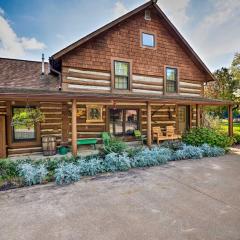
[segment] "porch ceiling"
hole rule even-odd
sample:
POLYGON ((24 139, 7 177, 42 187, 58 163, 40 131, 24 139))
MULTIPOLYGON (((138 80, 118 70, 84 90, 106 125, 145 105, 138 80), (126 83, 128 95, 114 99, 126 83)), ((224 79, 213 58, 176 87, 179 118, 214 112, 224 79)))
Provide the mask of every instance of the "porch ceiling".
POLYGON ((28 99, 34 101, 39 101, 48 100, 55 101, 68 101, 74 99, 84 102, 84 101, 101 102, 105 100, 116 101, 133 101, 131 102, 141 101, 155 103, 165 103, 188 104, 214 105, 231 105, 235 104, 231 101, 215 99, 210 99, 202 97, 191 97, 176 95, 151 95, 141 94, 141 95, 133 93, 125 94, 100 93, 84 92, 67 92, 46 90, 20 89, 4 88, 0 88, 0 100, 12 100, 10 101, 28 99))

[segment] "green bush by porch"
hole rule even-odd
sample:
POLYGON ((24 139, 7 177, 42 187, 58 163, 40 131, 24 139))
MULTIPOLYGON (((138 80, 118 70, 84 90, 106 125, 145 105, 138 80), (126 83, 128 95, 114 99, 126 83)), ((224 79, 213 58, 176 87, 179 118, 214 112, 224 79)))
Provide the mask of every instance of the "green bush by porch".
POLYGON ((194 128, 190 130, 190 131, 183 135, 182 139, 186 144, 196 146, 200 146, 204 144, 208 144, 211 146, 217 146, 226 149, 231 146, 234 142, 234 138, 229 137, 225 134, 213 129, 209 128, 194 128))

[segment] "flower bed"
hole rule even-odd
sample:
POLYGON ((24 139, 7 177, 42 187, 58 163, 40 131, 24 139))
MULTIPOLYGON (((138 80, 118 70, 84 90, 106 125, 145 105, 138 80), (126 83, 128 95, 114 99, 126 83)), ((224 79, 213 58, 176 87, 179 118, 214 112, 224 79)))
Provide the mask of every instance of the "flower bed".
POLYGON ((93 176, 100 173, 123 171, 127 171, 131 168, 157 166, 168 163, 168 161, 172 161, 188 159, 200 159, 204 157, 215 157, 225 155, 225 150, 222 148, 205 144, 198 147, 184 144, 180 142, 180 143, 166 143, 159 147, 156 147, 152 149, 144 148, 127 149, 121 153, 117 153, 111 152, 104 156, 91 156, 83 159, 79 158, 68 158, 54 159, 54 158, 35 161, 27 160, 12 161, 8 159, 0 160, 0 182, 1 190, 4 190, 8 188, 15 187, 26 186, 54 181, 59 185, 72 183, 73 182, 79 181, 82 176, 93 176))

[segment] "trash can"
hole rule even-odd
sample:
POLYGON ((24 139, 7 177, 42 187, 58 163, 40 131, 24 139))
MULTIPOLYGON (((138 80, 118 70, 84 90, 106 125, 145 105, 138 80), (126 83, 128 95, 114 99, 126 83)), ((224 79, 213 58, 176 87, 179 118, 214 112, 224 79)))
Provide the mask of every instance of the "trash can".
POLYGON ((51 156, 56 155, 56 137, 54 136, 45 136, 43 137, 42 138, 42 143, 43 155, 46 156, 51 156))

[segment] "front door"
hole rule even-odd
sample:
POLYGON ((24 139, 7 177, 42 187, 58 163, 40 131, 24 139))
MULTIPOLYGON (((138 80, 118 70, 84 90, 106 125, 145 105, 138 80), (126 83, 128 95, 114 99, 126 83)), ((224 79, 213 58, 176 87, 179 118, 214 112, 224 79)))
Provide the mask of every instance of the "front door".
POLYGON ((187 132, 185 131, 189 130, 190 126, 190 110, 189 106, 178 106, 178 129, 181 134, 187 132))
POLYGON ((6 128, 5 117, 4 115, 0 115, 0 158, 5 158, 6 156, 6 128))

